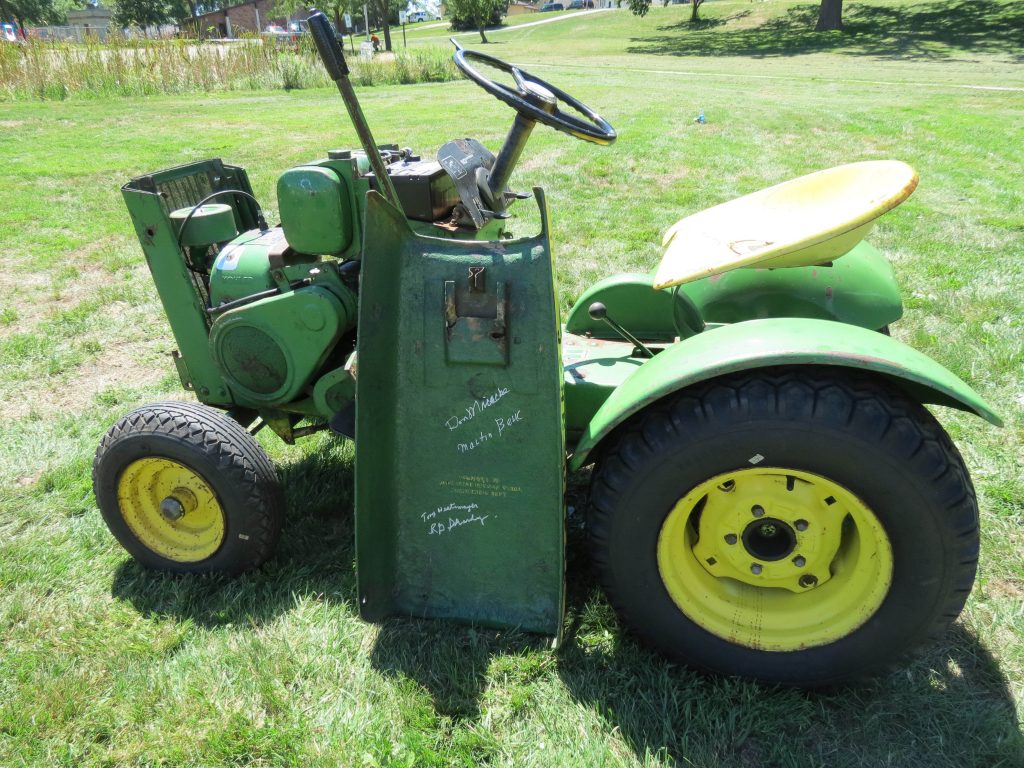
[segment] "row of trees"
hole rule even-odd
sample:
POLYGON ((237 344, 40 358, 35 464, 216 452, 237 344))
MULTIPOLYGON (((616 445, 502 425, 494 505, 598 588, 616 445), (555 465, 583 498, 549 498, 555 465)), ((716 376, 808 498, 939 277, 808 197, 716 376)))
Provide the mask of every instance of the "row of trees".
POLYGON ((75 0, 0 0, 0 21, 14 21, 22 28, 30 24, 60 24, 66 21, 67 11, 82 6, 75 0))
MULTIPOLYGON (((114 21, 119 26, 144 28, 172 23, 182 24, 192 18, 234 3, 230 0, 114 0, 114 21)), ((363 4, 356 0, 325 0, 319 6, 332 16, 338 29, 343 29, 343 17, 346 12, 372 27, 384 29, 385 50, 392 50, 390 25, 396 23, 399 10, 406 6, 406 0, 367 0, 370 20, 362 20, 363 4)), ((83 0, 0 0, 0 20, 13 19, 23 28, 28 24, 60 24, 65 22, 67 11, 83 5, 83 0)), ((447 0, 446 5, 454 28, 471 28, 479 31, 482 42, 487 43, 485 28, 500 21, 500 15, 507 5, 507 0, 447 0)), ((816 30, 842 29, 842 0, 821 0, 816 30)), ((274 18, 288 18, 306 6, 294 0, 279 0, 271 11, 274 18)), ((629 8, 636 15, 645 16, 653 0, 626 0, 629 8)), ((705 0, 690 0, 690 22, 699 22, 699 9, 705 0)), ((670 0, 661 0, 666 6, 670 0)))
MULTIPOLYGON (((817 23, 815 29, 819 31, 843 29, 842 10, 843 0, 820 0, 817 23)), ((628 6, 634 15, 645 16, 651 6, 652 0, 626 0, 628 6)), ((690 23, 699 23, 699 8, 705 0, 689 0, 691 8, 690 23)), ((662 0, 662 4, 668 6, 669 0, 662 0)))
MULTIPOLYGON (((199 15, 237 4, 240 0, 112 0, 113 21, 119 27, 137 27, 143 29, 170 24, 182 25, 199 15)), ((13 20, 22 28, 32 24, 47 25, 65 24, 68 10, 85 7, 85 0, 0 0, 0 20, 13 20)), ((371 27, 383 28, 386 48, 391 51, 390 31, 386 22, 397 23, 398 11, 406 6, 406 0, 367 0, 371 27)), ((336 27, 342 30, 344 13, 351 13, 358 23, 363 24, 363 3, 359 0, 327 0, 318 6, 333 17, 336 27)), ((271 10, 271 18, 289 18, 307 6, 293 0, 280 0, 271 10)))

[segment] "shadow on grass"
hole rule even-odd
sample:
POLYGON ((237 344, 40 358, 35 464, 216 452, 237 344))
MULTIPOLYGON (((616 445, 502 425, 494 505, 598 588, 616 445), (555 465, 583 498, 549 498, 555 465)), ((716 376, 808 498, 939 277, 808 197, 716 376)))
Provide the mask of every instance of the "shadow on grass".
MULTIPOLYGON (((581 525, 570 520, 568 559, 568 632, 561 648, 552 655, 546 638, 512 632, 497 632, 439 622, 394 618, 381 623, 370 661, 379 672, 419 687, 430 697, 435 712, 456 724, 451 736, 469 740, 470 753, 484 760, 495 747, 480 722, 490 715, 481 704, 490 680, 501 679, 499 711, 526 712, 546 706, 554 675, 574 701, 618 733, 641 762, 653 756, 670 764, 772 765, 789 764, 970 766, 1017 765, 1024 746, 1007 680, 988 651, 960 626, 909 665, 887 677, 826 692, 809 693, 698 673, 671 663, 634 642, 617 624, 589 569, 581 525)), ((177 578, 145 571, 129 560, 119 568, 112 587, 113 595, 130 601, 142 614, 192 619, 199 626, 259 626, 290 610, 303 595, 347 605, 357 613, 352 541, 352 482, 350 454, 330 443, 282 470, 290 510, 276 556, 260 570, 237 579, 177 578)), ((570 482, 570 505, 583 508, 581 484, 570 482)), ((565 704, 554 701, 555 712, 567 712, 565 704)))
POLYGON ((294 608, 296 599, 313 594, 323 601, 356 604, 353 539, 353 493, 351 457, 345 441, 335 440, 304 456, 300 461, 278 468, 286 494, 287 516, 275 554, 258 570, 235 578, 174 576, 146 570, 129 558, 116 571, 112 586, 113 596, 130 601, 141 614, 189 619, 201 626, 261 625, 294 608))
POLYGON ((702 34, 706 27, 693 28, 687 21, 659 27, 665 35, 632 39, 628 53, 686 56, 782 57, 821 52, 861 55, 885 59, 917 59, 948 60, 960 53, 1002 54, 1016 60, 1024 60, 1024 2, 1006 3, 993 0, 955 0, 950 3, 941 2, 897 7, 878 5, 850 4, 844 14, 845 30, 824 33, 813 31, 819 9, 815 4, 791 7, 785 16, 771 19, 757 27, 702 34))
MULTIPOLYGON (((480 705, 490 680, 502 679, 496 711, 531 711, 545 706, 543 689, 534 685, 554 669, 571 698, 620 733, 638 759, 646 764, 652 756, 669 764, 751 766, 791 764, 965 766, 1015 765, 1024 747, 1008 682, 987 650, 959 624, 941 642, 889 677, 826 691, 810 692, 703 674, 669 662, 638 644, 619 628, 587 565, 582 530, 570 531, 568 602, 569 628, 561 648, 551 655, 547 638, 455 626, 441 622, 392 619, 383 624, 372 653, 371 664, 384 674, 413 681, 431 696, 436 714, 465 724, 470 734, 487 714, 480 705)), ((487 758, 487 744, 475 745, 476 757, 487 758)), ((564 704, 551 703, 556 712, 568 712, 564 704)))

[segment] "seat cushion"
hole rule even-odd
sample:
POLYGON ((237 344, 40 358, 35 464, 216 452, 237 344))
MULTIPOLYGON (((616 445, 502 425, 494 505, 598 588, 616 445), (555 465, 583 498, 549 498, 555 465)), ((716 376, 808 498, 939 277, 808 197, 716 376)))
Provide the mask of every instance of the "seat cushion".
POLYGON ((655 275, 654 287, 660 289, 743 267, 769 268, 803 266, 826 263, 849 251, 865 237, 877 218, 906 200, 917 186, 918 176, 912 167, 900 161, 886 160, 853 163, 810 174, 733 200, 684 218, 672 226, 664 237, 665 253, 655 275))

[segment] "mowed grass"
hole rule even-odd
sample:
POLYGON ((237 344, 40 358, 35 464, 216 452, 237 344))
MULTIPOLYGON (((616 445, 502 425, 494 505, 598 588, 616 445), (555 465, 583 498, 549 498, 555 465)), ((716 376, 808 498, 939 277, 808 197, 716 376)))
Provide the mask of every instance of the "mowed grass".
MULTIPOLYGON (((702 7, 725 18, 749 7, 753 15, 694 32, 676 27, 688 8, 657 8, 643 21, 615 11, 496 35, 488 51, 533 69, 600 110, 620 130, 617 144, 601 149, 538 128, 512 182, 521 189, 540 184, 548 191, 562 308, 593 280, 615 271, 653 269, 664 229, 685 214, 791 176, 852 160, 898 157, 916 166, 923 180, 914 197, 882 221, 870 239, 892 259, 908 310, 893 332, 970 381, 1008 422, 1002 431, 954 410, 935 409, 965 456, 978 490, 982 517, 981 574, 964 614, 948 636, 891 676, 815 694, 697 674, 651 654, 624 634, 595 586, 585 558, 578 512, 585 504, 585 476, 570 483, 569 603, 564 647, 552 651, 542 638, 398 618, 376 627, 358 619, 353 568, 350 445, 322 434, 290 449, 261 434, 286 483, 289 515, 277 556, 262 569, 237 580, 170 578, 138 569, 108 534, 94 505, 89 477, 92 454, 106 427, 137 404, 181 395, 167 354, 175 347, 117 190, 132 175, 214 155, 248 168, 258 196, 273 210, 275 179, 284 168, 356 141, 331 90, 0 105, 0 212, 0 362, 0 765, 379 765, 1024 766, 1024 707, 1024 331, 1021 290, 1024 280, 1024 91, 965 88, 971 84, 1024 89, 1020 49, 935 42, 926 58, 850 50, 851 40, 781 55, 700 53, 719 44, 708 35, 750 34, 768 44, 771 19, 790 19, 785 3, 723 3, 702 7), (630 52, 659 35, 679 39, 678 51, 630 52), (701 108, 709 124, 692 123, 701 108)), ((367 89, 359 94, 379 141, 397 141, 430 155, 448 138, 472 135, 497 148, 512 113, 469 83, 367 89)), ((522 228, 535 226, 526 203, 522 228)))

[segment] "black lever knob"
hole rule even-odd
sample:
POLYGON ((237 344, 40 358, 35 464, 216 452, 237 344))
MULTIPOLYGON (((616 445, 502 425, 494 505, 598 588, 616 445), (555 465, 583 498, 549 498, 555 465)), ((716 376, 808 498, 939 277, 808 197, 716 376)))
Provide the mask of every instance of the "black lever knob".
POLYGON ((591 318, 595 320, 604 320, 607 316, 607 308, 602 302, 594 302, 589 306, 588 311, 591 318))
POLYGON ((310 32, 321 59, 332 80, 337 81, 348 75, 349 71, 341 48, 326 16, 320 11, 314 10, 307 20, 310 32))

